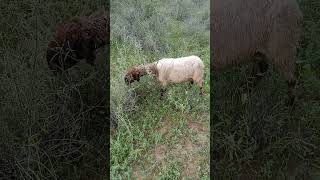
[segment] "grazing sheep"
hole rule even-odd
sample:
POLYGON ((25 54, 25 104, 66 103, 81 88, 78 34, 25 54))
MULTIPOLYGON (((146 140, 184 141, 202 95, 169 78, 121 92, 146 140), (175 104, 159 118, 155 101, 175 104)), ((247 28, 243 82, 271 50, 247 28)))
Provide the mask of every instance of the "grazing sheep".
POLYGON ((219 71, 228 66, 236 65, 250 62, 255 64, 255 72, 257 76, 267 70, 267 64, 273 64, 286 78, 288 85, 288 93, 290 100, 290 104, 294 103, 296 80, 296 70, 295 57, 298 45, 300 34, 300 22, 302 19, 302 14, 296 1, 294 0, 253 0, 249 1, 243 0, 213 0, 211 3, 211 20, 212 24, 211 28, 211 39, 213 51, 211 55, 213 59, 212 63, 213 69, 219 71), (262 57, 259 61, 256 57, 262 57))
POLYGON ((142 65, 136 66, 129 69, 125 77, 125 83, 129 84, 135 81, 139 81, 141 76, 147 75, 147 74, 155 76, 160 82, 162 86, 161 92, 161 96, 162 96, 169 82, 180 83, 189 81, 192 85, 194 81, 200 88, 200 95, 204 95, 203 82, 204 64, 200 58, 196 56, 187 56, 189 57, 173 58, 165 58, 153 63, 142 65))
POLYGON ((69 68, 73 66, 78 63, 82 59, 86 59, 87 63, 93 66, 95 59, 95 50, 106 45, 107 35, 107 19, 105 11, 99 11, 88 16, 73 17, 73 18, 57 26, 54 37, 54 39, 49 42, 46 56, 49 68, 54 72, 60 72, 69 68))

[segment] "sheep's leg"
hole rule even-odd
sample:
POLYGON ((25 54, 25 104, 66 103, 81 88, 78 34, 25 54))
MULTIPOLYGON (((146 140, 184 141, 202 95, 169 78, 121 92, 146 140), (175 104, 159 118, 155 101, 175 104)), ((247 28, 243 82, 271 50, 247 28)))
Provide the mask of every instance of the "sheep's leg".
POLYGON ((189 90, 191 89, 193 84, 194 84, 194 81, 192 80, 190 80, 189 83, 188 91, 189 90))
POLYGON ((268 69, 268 63, 264 60, 265 56, 259 53, 255 58, 256 60, 254 64, 253 65, 252 72, 251 70, 251 75, 248 80, 250 87, 250 88, 254 87, 260 82, 263 77, 263 75, 268 69))
POLYGON ((202 80, 201 81, 197 81, 199 82, 197 83, 200 89, 200 91, 199 95, 202 95, 200 96, 204 95, 204 84, 202 80))
POLYGON ((204 88, 202 87, 200 87, 200 94, 201 96, 204 95, 204 88))
POLYGON ((160 93, 161 97, 163 97, 166 91, 166 89, 165 88, 161 88, 160 93))
POLYGON ((297 69, 295 61, 295 53, 291 53, 292 55, 293 56, 288 56, 287 61, 286 63, 279 65, 279 69, 282 70, 283 73, 286 79, 288 87, 288 96, 287 105, 293 106, 292 105, 294 104, 296 96, 297 75, 297 69))
POLYGON ((196 71, 195 75, 194 73, 192 80, 193 78, 193 82, 194 80, 200 88, 200 93, 199 93, 201 96, 204 95, 204 87, 203 89, 204 84, 203 79, 204 73, 202 68, 201 67, 200 71, 196 71))
POLYGON ((82 42, 81 46, 82 46, 80 51, 79 54, 81 56, 85 58, 86 59, 86 63, 87 63, 92 66, 96 65, 95 64, 96 55, 95 54, 95 49, 91 48, 92 44, 89 43, 91 42, 86 41, 84 42, 82 42))
POLYGON ((287 81, 288 85, 288 98, 289 96, 288 102, 287 102, 290 106, 294 104, 296 91, 296 80, 290 80, 292 81, 287 81))
POLYGON ((295 60, 296 60, 297 46, 300 36, 300 29, 298 24, 296 21, 292 21, 292 18, 287 18, 283 19, 279 19, 279 25, 274 27, 274 31, 272 34, 268 47, 268 51, 270 56, 272 61, 278 69, 285 77, 288 84, 288 104, 293 106, 295 99, 295 95, 297 80, 297 76, 296 72, 297 72, 295 60))
MULTIPOLYGON (((296 95, 297 74, 295 73, 297 72, 295 60, 296 59, 295 54, 296 56, 296 48, 292 46, 292 42, 287 42, 287 40, 285 39, 276 39, 276 41, 272 45, 276 46, 271 49, 270 52, 272 58, 270 58, 275 66, 281 74, 283 74, 287 82, 288 86, 288 94, 287 105, 292 106, 294 103, 296 95)), ((277 36, 277 38, 281 38, 279 37, 277 36)))
MULTIPOLYGON (((296 96, 296 87, 297 81, 295 64, 294 63, 292 58, 292 62, 289 62, 285 63, 286 65, 278 63, 277 62, 277 66, 279 70, 284 76, 286 80, 288 86, 288 90, 287 95, 288 93, 288 98, 286 102, 287 105, 291 106, 294 104, 296 96)), ((283 60, 282 63, 284 62, 283 60)))
POLYGON ((161 88, 160 93, 160 100, 162 100, 164 95, 166 92, 166 88, 161 88))
POLYGON ((162 85, 160 92, 160 98, 161 100, 164 95, 166 91, 167 83, 166 81, 165 81, 161 83, 162 85))
POLYGON ((257 82, 257 78, 260 73, 261 75, 258 63, 253 63, 251 70, 250 76, 247 78, 247 82, 246 85, 247 83, 249 87, 249 91, 252 87, 254 87, 257 82))
POLYGON ((295 99, 297 79, 296 74, 296 66, 294 61, 295 57, 293 56, 283 56, 285 57, 281 57, 275 58, 274 63, 277 68, 279 72, 283 74, 287 82, 288 86, 288 99, 287 104, 291 106, 292 105, 294 104, 295 99))
POLYGON ((95 60, 96 56, 94 52, 91 52, 86 59, 86 61, 89 65, 94 66, 95 64, 95 60))
POLYGON ((283 74, 287 82, 288 86, 288 99, 287 104, 291 106, 292 105, 294 104, 295 99, 297 79, 296 72, 295 55, 295 51, 290 51, 286 53, 285 54, 285 55, 282 54, 277 57, 273 59, 273 62, 278 71, 283 74))

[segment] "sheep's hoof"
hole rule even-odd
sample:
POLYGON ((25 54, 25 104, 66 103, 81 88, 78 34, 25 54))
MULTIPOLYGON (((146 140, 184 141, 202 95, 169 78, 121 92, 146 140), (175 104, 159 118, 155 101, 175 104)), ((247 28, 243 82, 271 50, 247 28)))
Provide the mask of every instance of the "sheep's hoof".
POLYGON ((201 89, 199 95, 202 96, 205 94, 203 89, 201 89))
POLYGON ((160 94, 160 98, 161 100, 164 95, 166 91, 165 89, 161 89, 160 94))

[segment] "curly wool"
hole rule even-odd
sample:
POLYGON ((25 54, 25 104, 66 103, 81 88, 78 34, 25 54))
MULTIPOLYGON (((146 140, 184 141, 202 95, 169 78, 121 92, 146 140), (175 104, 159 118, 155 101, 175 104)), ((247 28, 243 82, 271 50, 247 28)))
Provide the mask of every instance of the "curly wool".
POLYGON ((107 31, 107 19, 106 14, 103 10, 102 12, 97 12, 89 16, 84 16, 74 17, 67 21, 57 26, 54 36, 53 40, 48 43, 47 54, 47 60, 49 68, 53 71, 60 71, 65 70, 73 66, 78 63, 81 59, 85 59, 88 64, 94 65, 95 55, 95 50, 102 47, 106 45, 107 31))

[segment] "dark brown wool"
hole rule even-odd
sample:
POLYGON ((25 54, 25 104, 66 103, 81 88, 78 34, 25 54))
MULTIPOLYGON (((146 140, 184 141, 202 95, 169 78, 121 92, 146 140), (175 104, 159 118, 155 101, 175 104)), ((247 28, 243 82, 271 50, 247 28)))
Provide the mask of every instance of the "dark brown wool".
POLYGON ((61 71, 65 70, 77 64, 81 59, 86 59, 87 64, 94 65, 95 57, 95 50, 102 47, 106 45, 107 31, 107 19, 105 11, 100 11, 88 16, 84 16, 74 17, 63 23, 57 26, 54 34, 54 38, 48 44, 47 52, 46 56, 49 68, 54 72, 61 71))

